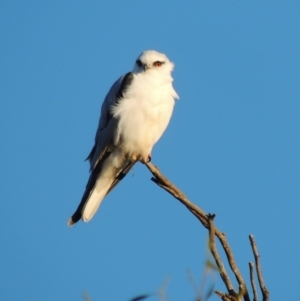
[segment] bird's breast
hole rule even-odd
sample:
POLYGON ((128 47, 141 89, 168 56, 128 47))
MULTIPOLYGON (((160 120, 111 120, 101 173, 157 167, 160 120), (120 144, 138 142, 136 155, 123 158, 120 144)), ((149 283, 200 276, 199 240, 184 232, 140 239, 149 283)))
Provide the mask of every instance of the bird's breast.
POLYGON ((168 124, 173 111, 174 101, 173 93, 174 91, 171 83, 162 83, 155 81, 148 81, 142 78, 134 81, 124 96, 124 99, 120 99, 118 106, 114 108, 114 115, 118 120, 118 128, 116 138, 116 142, 119 143, 122 141, 122 147, 126 153, 140 155, 144 156, 146 153, 150 154, 153 146, 161 136, 165 130, 168 124))

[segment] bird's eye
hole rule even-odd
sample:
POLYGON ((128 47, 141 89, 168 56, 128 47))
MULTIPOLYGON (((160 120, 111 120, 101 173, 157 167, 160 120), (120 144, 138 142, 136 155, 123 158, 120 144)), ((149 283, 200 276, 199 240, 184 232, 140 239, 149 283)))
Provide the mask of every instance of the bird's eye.
POLYGON ((161 67, 162 66, 164 62, 158 61, 157 61, 152 64, 156 67, 161 67))
POLYGON ((138 67, 141 67, 142 66, 142 62, 139 60, 137 60, 136 63, 138 67))

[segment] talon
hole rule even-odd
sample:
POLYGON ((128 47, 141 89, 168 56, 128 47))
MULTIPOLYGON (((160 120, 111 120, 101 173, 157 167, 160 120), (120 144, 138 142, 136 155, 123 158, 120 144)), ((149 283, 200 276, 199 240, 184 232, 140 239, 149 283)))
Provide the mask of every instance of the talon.
POLYGON ((134 162, 138 161, 138 159, 136 155, 134 155, 131 157, 131 161, 136 161, 134 162))

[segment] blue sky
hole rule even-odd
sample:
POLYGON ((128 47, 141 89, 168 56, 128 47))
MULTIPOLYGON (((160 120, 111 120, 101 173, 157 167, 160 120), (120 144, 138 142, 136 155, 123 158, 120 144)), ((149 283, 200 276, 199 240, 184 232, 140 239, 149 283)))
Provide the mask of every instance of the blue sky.
MULTIPOLYGON (((139 294, 155 292, 169 279, 167 293, 169 300, 193 300, 195 293, 187 275, 187 269, 191 270, 196 280, 200 284, 207 253, 207 232, 181 204, 151 182, 148 170, 139 163, 106 199, 94 219, 89 224, 80 223, 71 229, 66 226, 67 220, 78 205, 88 177, 88 165, 84 160, 92 147, 102 101, 113 82, 121 75, 131 70, 136 57, 144 50, 153 49, 166 53, 175 64, 174 85, 179 96, 170 125, 153 150, 153 161, 190 199, 207 212, 216 213, 216 225, 226 233, 240 268, 249 285, 248 262, 253 260, 248 238, 249 233, 254 235, 259 248, 265 281, 273 300, 286 300, 295 298, 300 277, 300 238, 299 234, 300 162, 300 88, 300 1, 125 1, 2 1, 0 5, 0 109, 1 131, 0 166, 1 178, 0 191, 1 203, 0 236, 0 300, 82 300, 82 294, 87 291, 93 300, 127 300, 139 294)), ((225 290, 221 280, 217 277, 216 289, 225 290)))

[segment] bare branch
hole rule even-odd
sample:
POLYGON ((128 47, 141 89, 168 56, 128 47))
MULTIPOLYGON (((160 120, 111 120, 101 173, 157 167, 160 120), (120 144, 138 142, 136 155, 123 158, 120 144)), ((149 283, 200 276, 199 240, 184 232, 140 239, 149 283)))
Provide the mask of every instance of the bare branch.
POLYGON ((250 298, 248 294, 247 289, 242 276, 235 262, 233 254, 227 241, 224 233, 221 233, 219 230, 215 229, 215 233, 219 240, 224 250, 227 257, 227 259, 231 269, 233 272, 239 285, 239 291, 238 296, 244 295, 244 300, 246 301, 250 301, 250 298))
POLYGON ((256 264, 256 268, 258 280, 263 297, 263 301, 268 301, 269 299, 269 292, 264 283, 264 279, 263 279, 261 267, 260 262, 260 255, 258 254, 258 250, 253 235, 249 235, 249 237, 256 264))
MULTIPOLYGON (((190 211, 197 217, 204 227, 209 228, 209 220, 205 212, 189 200, 176 186, 163 175, 161 173, 158 168, 149 162, 145 164, 154 177, 151 180, 159 186, 167 191, 182 203, 190 211)), ((220 231, 214 226, 214 233, 218 238, 224 250, 231 269, 233 272, 239 285, 239 292, 236 296, 243 296, 245 301, 250 301, 246 286, 242 276, 235 262, 233 254, 226 239, 225 234, 220 231)), ((226 282, 225 284, 229 292, 232 296, 234 291, 232 286, 228 281, 226 285, 226 282)))
POLYGON ((254 275, 254 265, 253 263, 249 262, 250 273, 251 287, 252 285, 253 295, 253 301, 258 301, 258 297, 256 288, 255 284, 254 275))
POLYGON ((226 294, 223 293, 219 291, 214 292, 224 301, 238 301, 238 299, 236 299, 236 297, 226 294))
POLYGON ((227 273, 220 256, 217 250, 215 242, 215 227, 213 221, 215 215, 212 215, 208 214, 207 216, 209 224, 209 247, 211 252, 218 267, 220 275, 227 289, 231 294, 235 295, 235 293, 231 282, 229 278, 227 273))

